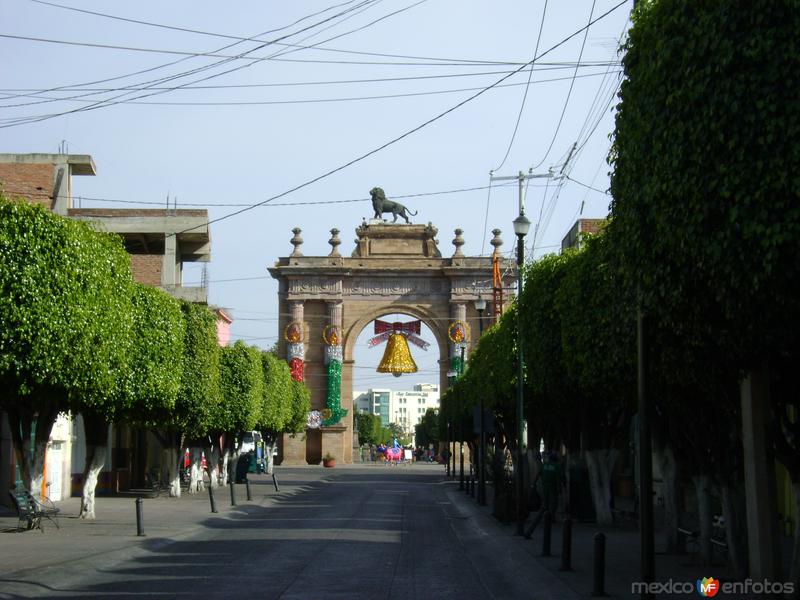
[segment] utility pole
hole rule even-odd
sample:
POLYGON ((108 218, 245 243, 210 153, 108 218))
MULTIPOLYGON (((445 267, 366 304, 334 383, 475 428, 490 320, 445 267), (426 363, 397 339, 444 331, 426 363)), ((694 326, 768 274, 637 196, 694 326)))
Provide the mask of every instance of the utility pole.
MULTIPOLYGON (((523 339, 521 323, 521 312, 517 310, 517 392, 516 423, 517 427, 516 438, 517 462, 515 466, 516 508, 516 535, 523 535, 525 497, 524 482, 524 456, 523 449, 525 429, 523 387, 523 339)), ((530 179, 541 178, 552 178, 553 174, 549 172, 545 174, 534 174, 530 168, 527 175, 521 171, 515 176, 490 176, 490 180, 518 180, 519 198, 519 215, 514 221, 514 229, 517 240, 518 298, 520 298, 523 290, 524 245, 524 237, 528 233, 530 222, 525 216, 524 195, 523 182, 530 179)))
POLYGON ((518 175, 510 176, 495 176, 490 174, 490 181, 503 181, 518 180, 519 184, 519 213, 524 216, 525 213, 524 200, 524 193, 523 184, 526 180, 543 178, 544 179, 557 178, 552 172, 537 174, 532 173, 532 169, 529 169, 529 171, 526 175, 523 171, 519 171, 518 175))

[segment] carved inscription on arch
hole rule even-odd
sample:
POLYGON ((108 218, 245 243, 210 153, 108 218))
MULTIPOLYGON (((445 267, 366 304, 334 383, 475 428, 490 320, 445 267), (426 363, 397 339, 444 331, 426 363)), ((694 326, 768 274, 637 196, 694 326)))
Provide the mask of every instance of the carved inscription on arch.
POLYGON ((290 279, 288 283, 288 297, 296 299, 300 298, 331 297, 331 296, 340 297, 342 293, 342 283, 341 279, 318 277, 305 277, 301 279, 290 279))
POLYGON ((383 297, 415 295, 438 295, 447 293, 443 282, 426 278, 356 278, 344 281, 343 292, 344 296, 374 296, 383 297))

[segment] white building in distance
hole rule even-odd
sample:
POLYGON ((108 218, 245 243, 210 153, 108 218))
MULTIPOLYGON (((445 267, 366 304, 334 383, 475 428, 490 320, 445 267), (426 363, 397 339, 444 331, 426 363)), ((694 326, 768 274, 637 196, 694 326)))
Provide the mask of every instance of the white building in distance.
POLYGON ((429 408, 438 411, 440 395, 439 385, 423 383, 415 385, 413 390, 371 389, 367 391, 354 391, 353 405, 358 412, 373 414, 380 416, 382 425, 386 427, 391 423, 397 423, 413 438, 416 426, 429 408))

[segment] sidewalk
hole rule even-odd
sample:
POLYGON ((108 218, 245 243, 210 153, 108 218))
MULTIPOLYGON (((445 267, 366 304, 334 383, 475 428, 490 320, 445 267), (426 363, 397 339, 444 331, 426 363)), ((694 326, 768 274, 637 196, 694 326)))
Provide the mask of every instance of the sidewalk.
MULTIPOLYGON (((573 521, 571 541, 571 571, 560 571, 562 561, 563 515, 552 525, 550 556, 543 556, 543 524, 539 524, 530 539, 515 535, 516 524, 502 524, 491 515, 491 486, 487 486, 487 506, 482 507, 464 490, 458 490, 459 481, 447 480, 452 489, 451 495, 460 506, 474 518, 492 521, 506 532, 509 542, 522 548, 529 555, 532 562, 545 569, 560 580, 580 597, 591 598, 594 584, 594 535, 601 532, 606 536, 605 551, 605 580, 604 589, 606 596, 613 598, 638 598, 639 594, 634 592, 633 584, 641 579, 640 534, 634 521, 608 527, 600 527, 596 523, 573 521)), ((655 541, 655 582, 668 585, 671 580, 680 586, 692 585, 691 595, 679 589, 673 593, 658 593, 655 597, 659 599, 699 596, 695 587, 698 579, 709 577, 723 581, 734 581, 733 577, 718 558, 713 566, 704 567, 690 554, 667 554, 663 551, 666 546, 664 538, 657 533, 655 541)), ((725 599, 746 599, 753 595, 724 594, 725 599)), ((526 529, 533 519, 531 514, 526 523, 526 529)))
POLYGON ((280 490, 276 493, 270 475, 250 475, 253 501, 247 502, 245 484, 235 485, 237 506, 232 506, 229 488, 216 488, 214 492, 218 513, 211 513, 208 490, 195 494, 188 494, 184 489, 180 498, 170 498, 165 495, 154 498, 143 495, 142 509, 144 537, 137 536, 135 494, 96 496, 96 520, 79 520, 80 498, 72 497, 56 503, 59 510, 59 529, 47 519, 43 520, 44 534, 38 530, 17 531, 18 518, 13 510, 0 505, 0 579, 7 578, 10 574, 21 575, 27 572, 78 560, 105 565, 114 557, 125 559, 140 550, 154 550, 186 537, 216 521, 229 519, 238 511, 246 510, 247 506, 259 505, 264 506, 299 493, 307 483, 319 479, 319 474, 306 470, 293 470, 289 472, 276 471, 280 490))

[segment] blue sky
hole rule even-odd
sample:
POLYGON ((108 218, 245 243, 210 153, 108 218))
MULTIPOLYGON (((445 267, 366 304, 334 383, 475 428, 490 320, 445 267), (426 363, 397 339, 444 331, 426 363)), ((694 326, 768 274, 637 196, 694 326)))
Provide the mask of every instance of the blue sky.
MULTIPOLYGON (((568 175, 559 180, 532 179, 526 195, 527 214, 534 224, 528 239, 528 257, 553 252, 577 217, 604 217, 609 209, 607 156, 620 68, 618 46, 627 28, 632 2, 576 0, 555 2, 538 1, 382 0, 223 3, 203 1, 137 2, 0 0, 0 152, 57 152, 64 142, 70 153, 93 155, 98 176, 74 178, 74 193, 83 207, 164 207, 168 197, 182 208, 208 207, 212 220, 212 261, 208 266, 210 303, 228 308, 234 315, 233 337, 267 348, 277 340, 277 287, 265 268, 291 252, 292 227, 302 227, 304 255, 327 255, 331 227, 341 229, 343 255, 352 252, 355 226, 371 214, 368 190, 376 185, 420 214, 414 222, 431 222, 438 228, 442 255, 451 255, 454 228, 463 228, 466 255, 489 254, 492 228, 502 228, 506 252, 513 251, 512 221, 517 214, 517 185, 489 185, 489 173, 514 176, 519 170, 568 175), (233 217, 229 214, 280 197, 233 217), (536 56, 533 73, 525 65, 536 56), (597 18, 584 37, 583 27, 597 18), (334 170, 311 185, 302 185, 334 170)), ((365 349, 369 331, 359 336, 355 389, 379 387, 409 388, 420 381, 436 382, 436 351, 415 352, 420 374, 399 380, 373 372, 382 351, 365 349)), ((200 281, 201 268, 189 267, 185 282, 200 281)))

